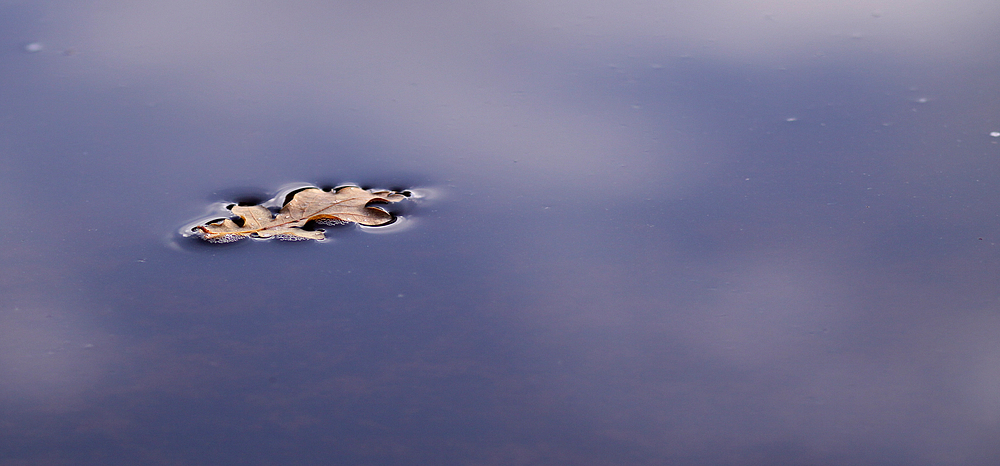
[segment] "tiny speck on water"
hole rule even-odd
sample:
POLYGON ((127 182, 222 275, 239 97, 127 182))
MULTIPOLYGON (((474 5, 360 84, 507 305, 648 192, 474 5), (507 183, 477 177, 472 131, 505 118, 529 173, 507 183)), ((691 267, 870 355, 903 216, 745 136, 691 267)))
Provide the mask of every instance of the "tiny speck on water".
POLYGON ((27 44, 24 48, 26 52, 32 53, 36 53, 41 51, 44 49, 44 45, 40 42, 34 42, 27 44))

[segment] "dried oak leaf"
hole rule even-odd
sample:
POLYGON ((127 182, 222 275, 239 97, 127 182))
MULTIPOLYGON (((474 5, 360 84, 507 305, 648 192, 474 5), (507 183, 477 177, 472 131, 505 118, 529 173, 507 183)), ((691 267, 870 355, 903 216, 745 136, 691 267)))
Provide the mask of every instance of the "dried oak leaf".
POLYGON ((306 188, 294 193, 290 201, 286 203, 277 215, 261 205, 247 206, 234 205, 229 209, 242 220, 242 225, 229 219, 194 227, 196 234, 206 241, 221 243, 231 242, 246 238, 275 238, 288 241, 314 239, 319 240, 324 238, 324 231, 309 231, 301 228, 309 221, 326 224, 355 223, 371 226, 383 225, 392 222, 393 215, 380 208, 368 205, 374 202, 393 203, 405 199, 406 195, 391 191, 369 191, 349 185, 332 192, 316 188, 306 188))

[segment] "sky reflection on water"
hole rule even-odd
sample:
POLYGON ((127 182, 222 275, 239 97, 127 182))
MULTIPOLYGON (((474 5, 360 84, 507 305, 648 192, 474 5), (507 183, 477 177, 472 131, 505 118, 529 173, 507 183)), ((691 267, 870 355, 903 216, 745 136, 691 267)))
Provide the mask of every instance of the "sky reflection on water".
POLYGON ((1000 95, 995 3, 969 1, 943 7, 886 1, 861 9, 844 1, 809 7, 788 2, 624 3, 611 10, 603 2, 334 6, 319 2, 245 4, 218 1, 128 4, 0 3, 4 124, 0 130, 0 192, 8 201, 0 251, 0 464, 931 464, 992 465, 1000 455, 1000 364, 997 209, 1000 95), (326 243, 245 242, 214 247, 188 242, 176 230, 214 204, 241 195, 270 196, 289 183, 420 189, 432 194, 404 205, 408 227, 385 235, 338 227, 326 243))

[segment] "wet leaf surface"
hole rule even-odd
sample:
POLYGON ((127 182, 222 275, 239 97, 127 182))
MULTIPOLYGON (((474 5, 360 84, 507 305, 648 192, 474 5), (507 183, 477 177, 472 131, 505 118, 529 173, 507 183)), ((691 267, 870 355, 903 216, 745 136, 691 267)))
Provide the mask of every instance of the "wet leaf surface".
POLYGON ((204 240, 215 243, 228 243, 247 238, 274 238, 287 241, 320 240, 325 238, 323 230, 307 230, 302 228, 309 222, 328 224, 357 223, 368 226, 379 226, 391 223, 395 218, 392 214, 372 204, 398 202, 407 198, 406 194, 386 190, 377 191, 365 190, 355 186, 349 186, 330 191, 310 187, 297 191, 276 215, 263 205, 242 206, 238 205, 229 206, 229 210, 239 218, 240 222, 229 219, 208 223, 194 227, 195 233, 204 240))

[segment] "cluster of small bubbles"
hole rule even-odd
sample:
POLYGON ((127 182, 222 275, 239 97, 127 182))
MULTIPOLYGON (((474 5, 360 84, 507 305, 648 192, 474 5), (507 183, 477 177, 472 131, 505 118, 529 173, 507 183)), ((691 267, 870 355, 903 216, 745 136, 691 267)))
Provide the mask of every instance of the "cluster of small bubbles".
POLYGON ((229 234, 226 235, 213 237, 203 237, 206 241, 217 244, 230 243, 238 241, 245 237, 241 235, 229 234))
POLYGON ((309 238, 306 238, 294 235, 284 234, 273 235, 273 237, 281 241, 304 241, 309 238))
POLYGON ((325 218, 314 221, 318 224, 326 226, 337 226, 344 225, 350 223, 350 222, 342 220, 336 219, 325 218))

